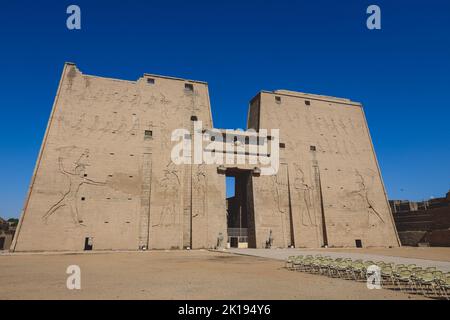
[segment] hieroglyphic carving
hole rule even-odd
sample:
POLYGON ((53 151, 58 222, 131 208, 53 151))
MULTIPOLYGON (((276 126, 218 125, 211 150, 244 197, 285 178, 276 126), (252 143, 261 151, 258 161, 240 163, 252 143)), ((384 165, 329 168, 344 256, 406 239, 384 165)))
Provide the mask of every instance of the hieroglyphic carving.
POLYGON ((338 128, 335 121, 333 117, 330 117, 331 126, 333 129, 335 133, 339 134, 338 128))
POLYGON ((305 121, 307 125, 308 129, 308 132, 315 132, 315 126, 312 124, 311 117, 309 109, 307 109, 307 112, 305 114, 305 121))
POLYGON ((78 132, 82 130, 83 125, 82 125, 85 120, 86 116, 85 112, 84 114, 83 112, 78 118, 74 124, 72 126, 71 124, 71 129, 73 129, 73 131, 78 132))
POLYGON ((94 118, 94 119, 91 125, 87 127, 88 132, 87 136, 90 136, 91 133, 94 133, 99 129, 100 117, 99 115, 95 115, 94 118))
POLYGON ((166 95, 162 94, 164 93, 160 93, 160 97, 159 101, 163 107, 163 109, 168 106, 171 102, 169 99, 167 99, 166 95))
POLYGON ((146 113, 150 110, 153 110, 153 107, 158 99, 153 94, 148 97, 149 98, 143 99, 142 98, 141 103, 142 107, 140 108, 141 112, 145 114, 146 113))
POLYGON ((140 126, 140 121, 139 117, 134 114, 132 116, 132 123, 130 129, 127 133, 130 135, 135 135, 139 132, 140 126))
POLYGON ((342 119, 342 118, 339 117, 338 122, 339 127, 341 128, 345 135, 346 134, 347 136, 348 132, 347 127, 342 119))

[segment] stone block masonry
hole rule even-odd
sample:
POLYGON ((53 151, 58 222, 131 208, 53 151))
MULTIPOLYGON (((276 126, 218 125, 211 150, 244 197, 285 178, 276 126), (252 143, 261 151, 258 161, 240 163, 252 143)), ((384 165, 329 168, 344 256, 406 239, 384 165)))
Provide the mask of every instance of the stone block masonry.
POLYGON ((239 204, 241 219, 246 219, 249 247, 310 247, 399 246, 398 239, 361 104, 349 100, 281 90, 270 92, 262 91, 251 101, 248 116, 248 129, 280 129, 280 165, 277 174, 269 176, 260 175, 260 168, 248 165, 176 164, 171 160, 171 132, 182 127, 193 133, 195 121, 201 121, 205 131, 213 128, 208 88, 206 82, 146 74, 136 81, 129 81, 85 75, 72 63, 66 63, 63 72, 15 237, 11 246, 11 251, 57 251, 215 248, 227 235, 227 214, 225 190, 225 176, 234 176, 244 191, 239 204))

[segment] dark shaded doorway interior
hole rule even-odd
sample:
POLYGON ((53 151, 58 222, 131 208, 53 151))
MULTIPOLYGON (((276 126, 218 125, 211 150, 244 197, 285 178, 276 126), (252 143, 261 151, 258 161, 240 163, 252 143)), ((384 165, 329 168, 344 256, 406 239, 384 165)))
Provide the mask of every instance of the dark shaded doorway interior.
POLYGON ((256 248, 254 211, 253 200, 252 176, 251 170, 228 168, 226 172, 227 182, 227 196, 226 200, 227 214, 227 234, 228 232, 227 247, 238 248, 256 248))

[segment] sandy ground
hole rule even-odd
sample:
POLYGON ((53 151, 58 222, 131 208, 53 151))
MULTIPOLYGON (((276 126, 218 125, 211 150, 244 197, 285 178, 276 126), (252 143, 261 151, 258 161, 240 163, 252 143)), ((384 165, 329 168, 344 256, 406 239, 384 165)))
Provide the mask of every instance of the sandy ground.
POLYGON ((186 251, 112 252, 107 253, 65 254, 0 255, 0 299, 420 299, 424 297, 391 290, 368 290, 366 284, 348 280, 337 279, 286 270, 283 262, 272 259, 198 250, 186 251), (81 267, 81 290, 67 290, 66 285, 66 267, 74 264, 81 267))

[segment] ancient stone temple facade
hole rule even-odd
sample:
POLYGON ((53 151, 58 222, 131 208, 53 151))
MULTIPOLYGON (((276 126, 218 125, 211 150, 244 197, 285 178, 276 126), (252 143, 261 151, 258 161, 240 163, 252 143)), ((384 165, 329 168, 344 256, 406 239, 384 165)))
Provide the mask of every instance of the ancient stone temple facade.
MULTIPOLYGON (((16 234, 11 247, 11 251, 58 251, 214 248, 226 245, 229 227, 226 208, 225 176, 236 177, 236 207, 239 211, 240 227, 244 230, 249 247, 399 246, 398 239, 361 104, 349 100, 285 91, 261 92, 251 101, 248 116, 248 128, 257 131, 231 132, 235 139, 224 141, 214 140, 210 131, 225 136, 228 131, 213 129, 213 125, 207 84, 203 82, 146 74, 135 82, 85 75, 73 64, 67 63, 64 69, 16 234), (200 134, 201 151, 238 157, 239 152, 226 147, 239 144, 244 158, 250 157, 251 140, 257 135, 256 145, 267 147, 263 153, 258 149, 255 154, 278 158, 279 164, 274 174, 265 174, 264 165, 251 163, 224 163, 201 161, 179 163, 174 160, 174 132, 181 129, 184 133, 182 143, 193 145, 200 134), (270 129, 279 129, 279 137, 270 136, 270 129), (262 129, 269 129, 269 135, 261 135, 262 129)), ((185 156, 196 158, 193 147, 185 156)))
POLYGON ((361 104, 345 99, 294 92, 282 90, 271 92, 261 92, 250 102, 248 128, 280 128, 280 167, 276 175, 260 177, 253 180, 253 195, 255 218, 256 239, 263 239, 272 230, 275 245, 282 248, 291 245, 298 247, 313 247, 398 246, 399 242, 365 117, 361 104))

